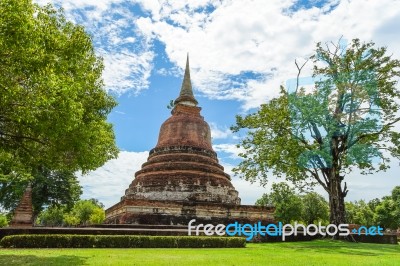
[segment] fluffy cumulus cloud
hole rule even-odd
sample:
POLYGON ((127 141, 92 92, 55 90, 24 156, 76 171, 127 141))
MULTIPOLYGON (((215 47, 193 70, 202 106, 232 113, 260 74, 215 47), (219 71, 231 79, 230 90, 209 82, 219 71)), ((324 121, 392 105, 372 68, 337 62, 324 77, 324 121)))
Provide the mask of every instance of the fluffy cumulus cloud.
POLYGON ((119 202, 120 197, 124 195, 125 191, 134 178, 134 173, 141 168, 141 165, 147 160, 148 152, 133 152, 121 151, 116 159, 112 159, 100 168, 85 175, 79 175, 79 181, 83 188, 83 198, 95 198, 100 200, 107 208, 119 202))
MULTIPOLYGON (((366 41, 373 40, 382 45, 390 45, 393 52, 398 54, 399 38, 395 33, 400 17, 400 2, 387 0, 381 1, 364 1, 360 0, 342 1, 315 1, 318 5, 302 6, 300 1, 287 0, 283 1, 244 0, 240 1, 160 1, 156 4, 150 4, 146 1, 142 3, 142 7, 149 12, 151 16, 139 18, 137 24, 142 33, 164 43, 170 60, 183 68, 185 52, 190 52, 195 88, 209 97, 219 99, 233 99, 242 101, 244 110, 255 107, 278 94, 280 85, 296 75, 297 71, 293 60, 304 58, 311 54, 317 42, 337 41, 341 36, 345 39, 359 38, 366 41)), ((305 76, 309 73, 305 68, 305 76)))
MULTIPOLYGON (((396 0, 369 1, 359 0, 340 1, 336 0, 317 1, 275 0, 268 1, 260 0, 204 0, 198 1, 182 0, 178 1, 162 0, 157 1, 139 0, 132 1, 122 0, 85 1, 71 0, 52 0, 53 4, 64 8, 69 18, 86 26, 89 32, 93 35, 96 46, 105 60, 106 69, 104 76, 108 90, 120 93, 130 91, 136 94, 148 87, 155 54, 153 43, 157 41, 165 44, 165 52, 170 62, 182 68, 184 65, 186 52, 190 53, 192 69, 192 78, 197 91, 212 99, 232 99, 241 101, 244 110, 255 107, 278 94, 280 85, 296 75, 295 59, 305 58, 311 54, 317 42, 337 41, 341 36, 345 39, 359 38, 366 41, 373 40, 380 45, 387 45, 396 57, 400 55, 400 43, 397 28, 400 22, 400 2, 396 0)), ((46 4, 47 0, 36 0, 41 4, 46 4)), ((305 69, 304 75, 310 73, 305 69)))

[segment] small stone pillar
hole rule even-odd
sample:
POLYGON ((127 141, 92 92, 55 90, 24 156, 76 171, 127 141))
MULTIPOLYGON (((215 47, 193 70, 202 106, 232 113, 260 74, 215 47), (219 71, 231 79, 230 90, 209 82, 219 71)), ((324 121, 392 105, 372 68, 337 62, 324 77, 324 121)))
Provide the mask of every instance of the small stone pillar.
POLYGON ((15 209, 13 218, 10 224, 10 227, 32 227, 33 225, 33 217, 32 196, 32 189, 30 184, 29 184, 24 193, 22 199, 21 199, 19 204, 16 209, 15 209))

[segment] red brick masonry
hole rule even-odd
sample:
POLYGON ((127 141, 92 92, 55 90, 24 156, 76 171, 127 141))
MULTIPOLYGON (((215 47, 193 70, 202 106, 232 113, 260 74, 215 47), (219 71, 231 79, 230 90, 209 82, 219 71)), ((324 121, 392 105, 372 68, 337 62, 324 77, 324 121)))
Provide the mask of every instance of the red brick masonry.
POLYGON ((106 223, 133 224, 185 224, 193 218, 199 221, 225 222, 234 220, 249 221, 272 221, 273 209, 254 206, 241 206, 238 193, 233 186, 229 175, 224 172, 224 168, 220 165, 216 154, 212 147, 210 127, 200 114, 201 108, 198 107, 191 88, 190 76, 188 62, 180 95, 175 102, 175 106, 171 113, 173 115, 161 125, 157 146, 150 151, 147 162, 143 164, 141 169, 135 173, 135 177, 119 203, 106 210, 106 223))

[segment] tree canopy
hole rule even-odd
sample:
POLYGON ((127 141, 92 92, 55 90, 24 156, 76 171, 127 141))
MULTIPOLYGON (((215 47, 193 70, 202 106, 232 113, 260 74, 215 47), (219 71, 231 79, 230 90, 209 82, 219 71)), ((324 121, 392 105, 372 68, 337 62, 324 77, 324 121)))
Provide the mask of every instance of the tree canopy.
POLYGON ((22 179, 16 178, 0 181, 0 203, 6 210, 14 210, 19 203, 19 202, 29 182, 32 188, 32 200, 34 215, 35 216, 41 212, 46 206, 64 206, 65 210, 70 210, 79 199, 82 193, 82 189, 76 176, 72 173, 68 171, 54 171, 42 168, 35 170, 32 174, 32 178, 28 179, 22 179))
MULTIPOLYGON (((347 222, 355 224, 357 224, 365 226, 371 226, 375 225, 374 217, 374 213, 375 209, 371 209, 371 206, 368 204, 363 200, 358 200, 360 201, 351 202, 347 202, 345 203, 346 209, 346 218, 347 222)), ((384 226, 382 223, 378 222, 379 225, 384 226)))
MULTIPOLYGON (((264 185, 271 175, 282 177, 297 183, 307 180, 321 185, 329 194, 330 214, 330 223, 339 224, 345 222, 344 199, 348 192, 345 178, 353 168, 359 168, 366 174, 389 168, 390 155, 400 159, 400 134, 392 128, 400 119, 398 115, 400 94, 396 81, 399 76, 400 61, 386 54, 386 47, 376 48, 373 42, 362 43, 356 38, 346 47, 342 47, 338 44, 317 44, 315 53, 312 57, 314 84, 310 91, 299 86, 299 78, 294 89, 281 88, 281 96, 262 105, 256 113, 245 116, 237 116, 236 125, 231 128, 236 132, 245 128, 248 135, 238 144, 246 151, 239 155, 244 159, 234 171, 250 181, 260 180, 264 185)), ((302 67, 297 64, 300 76, 302 67)))
POLYGON ((295 190, 287 185, 287 184, 282 182, 280 183, 274 183, 272 186, 272 191, 269 195, 265 193, 262 198, 257 201, 256 205, 268 205, 273 204, 275 208, 274 216, 276 220, 285 223, 289 223, 293 221, 298 221, 302 220, 302 216, 303 206, 302 201, 300 196, 296 194, 295 190))
POLYGON ((42 167, 52 170, 64 170, 72 172, 79 170, 84 172, 95 169, 117 155, 118 150, 116 146, 112 125, 106 121, 107 116, 116 104, 115 100, 105 92, 101 76, 103 68, 102 59, 96 56, 90 36, 79 26, 67 21, 62 13, 49 6, 41 7, 28 0, 1 0, 0 5, 0 179, 21 178, 32 175, 33 170, 42 167))
POLYGON ((80 200, 75 203, 72 209, 68 210, 63 206, 53 205, 42 211, 38 217, 36 223, 46 226, 75 226, 80 225, 99 224, 104 221, 105 217, 104 205, 96 199, 90 199, 86 200, 80 200))
POLYGON ((303 208, 303 214, 302 216, 304 221, 309 224, 320 222, 325 222, 329 220, 329 206, 327 202, 322 196, 315 192, 309 192, 302 196, 303 208))
POLYGON ((290 187, 287 183, 282 182, 273 184, 271 193, 265 193, 256 201, 255 205, 262 206, 275 206, 274 216, 276 220, 281 222, 290 223, 295 221, 309 223, 307 224, 322 222, 324 225, 328 220, 328 205, 326 201, 322 196, 315 192, 308 192, 301 195, 297 193, 295 189, 290 187))

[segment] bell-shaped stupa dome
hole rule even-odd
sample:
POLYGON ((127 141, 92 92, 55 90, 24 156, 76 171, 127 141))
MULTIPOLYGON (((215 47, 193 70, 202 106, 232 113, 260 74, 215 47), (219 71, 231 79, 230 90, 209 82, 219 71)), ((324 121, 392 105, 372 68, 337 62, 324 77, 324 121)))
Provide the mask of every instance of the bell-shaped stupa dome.
POLYGON ((190 202, 204 202, 240 205, 240 199, 237 192, 231 183, 229 175, 224 172, 224 168, 218 162, 217 155, 212 147, 210 127, 200 114, 201 108, 197 106, 198 102, 194 97, 190 78, 189 61, 187 57, 185 73, 179 96, 174 102, 174 106, 171 117, 166 120, 161 126, 157 145, 150 152, 147 162, 142 165, 142 169, 137 172, 134 179, 125 193, 124 199, 139 200, 190 202))

